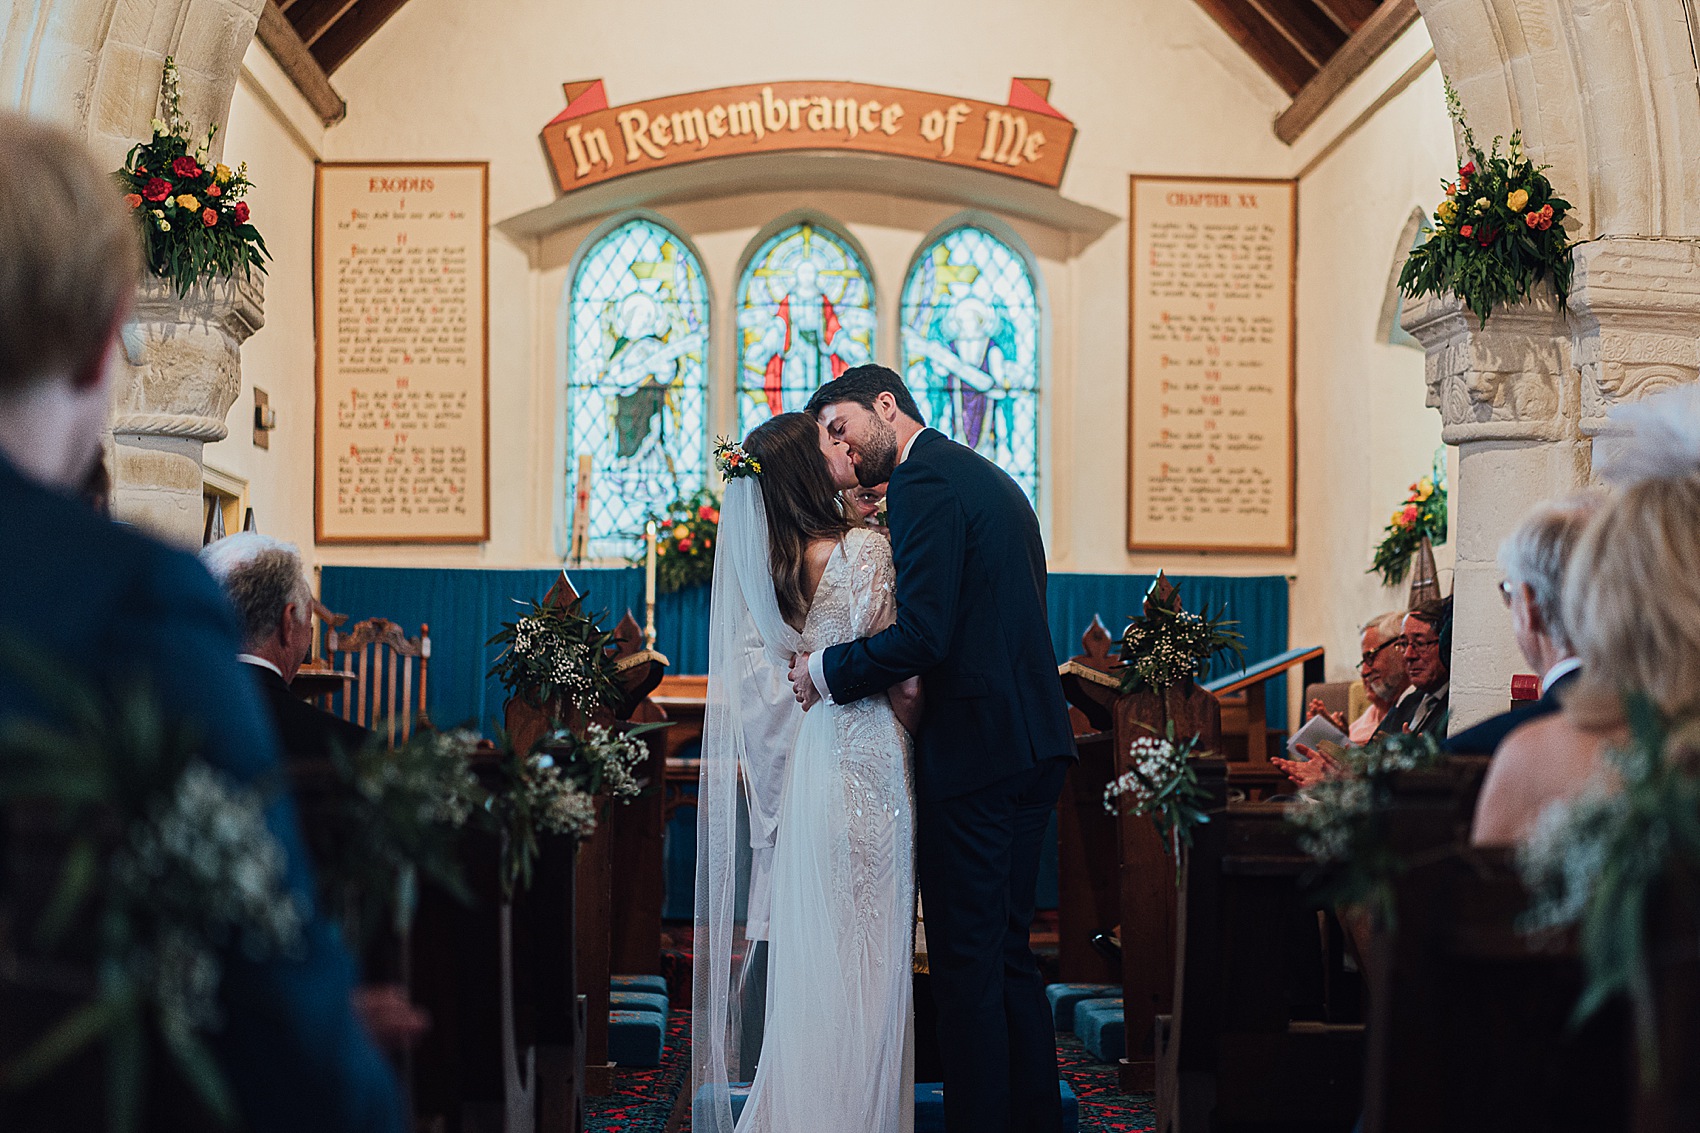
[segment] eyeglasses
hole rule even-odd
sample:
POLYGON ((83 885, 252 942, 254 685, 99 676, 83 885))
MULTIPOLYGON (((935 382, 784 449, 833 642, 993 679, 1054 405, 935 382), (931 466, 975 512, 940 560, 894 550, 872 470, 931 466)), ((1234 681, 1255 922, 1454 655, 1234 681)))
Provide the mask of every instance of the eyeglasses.
POLYGON ((1424 638, 1402 637, 1396 640, 1404 653, 1423 652, 1438 648, 1439 638, 1424 638))
POLYGON ((1508 608, 1512 602, 1513 588, 1511 582, 1507 579, 1502 579, 1498 584, 1498 589, 1503 602, 1508 608))
POLYGON ((1400 645, 1400 638, 1391 638, 1374 649, 1363 653, 1360 660, 1360 668, 1366 668, 1374 664, 1381 653, 1390 648, 1400 645))

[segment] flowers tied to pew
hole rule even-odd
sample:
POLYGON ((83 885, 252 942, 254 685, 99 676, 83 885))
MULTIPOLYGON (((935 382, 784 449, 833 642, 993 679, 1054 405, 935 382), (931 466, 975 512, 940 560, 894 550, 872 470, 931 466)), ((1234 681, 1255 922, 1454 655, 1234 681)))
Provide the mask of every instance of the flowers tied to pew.
POLYGON ((1397 585, 1406 579, 1412 559, 1426 539, 1432 546, 1445 543, 1448 532, 1448 498, 1444 452, 1444 447, 1435 454, 1431 473, 1410 485, 1408 496, 1392 514, 1376 547, 1369 572, 1379 574, 1385 585, 1397 585))
MULTIPOLYGON (((707 488, 668 504, 661 514, 652 517, 657 525, 656 558, 656 580, 658 593, 670 593, 708 582, 712 579, 720 513, 720 498, 707 488)), ((644 557, 640 554, 632 560, 635 565, 641 565, 644 557)))
POLYGON ((1467 156, 1454 181, 1444 183, 1445 199, 1436 208, 1428 238, 1411 252, 1400 272, 1399 287, 1408 298, 1436 295, 1456 295, 1484 326, 1493 309, 1503 304, 1523 300, 1541 280, 1551 278, 1561 308, 1571 282, 1572 254, 1562 224, 1572 205, 1557 195, 1544 173, 1548 166, 1535 166, 1523 153, 1520 132, 1513 132, 1504 154, 1497 136, 1486 154, 1478 146, 1456 91, 1446 83, 1447 112, 1460 127, 1467 156))
POLYGON ((1131 742, 1128 760, 1129 769, 1105 786, 1105 809, 1113 814, 1121 810, 1134 815, 1149 815, 1167 853, 1172 847, 1177 854, 1182 845, 1190 847, 1194 828, 1210 821, 1204 806, 1210 795, 1200 786, 1192 759, 1198 737, 1177 741, 1173 720, 1168 721, 1165 735, 1140 736, 1131 742))
POLYGON ((1213 617, 1207 608, 1202 614, 1186 611, 1181 605, 1177 589, 1160 573, 1145 599, 1143 615, 1132 617, 1121 638, 1121 693, 1126 694, 1147 691, 1162 692, 1194 678, 1219 654, 1230 652, 1243 659, 1245 642, 1236 622, 1225 618, 1226 607, 1213 617))
MULTIPOLYGON (((235 952, 255 961, 301 950, 305 911, 287 882, 285 852, 267 824, 268 789, 239 783, 203 760, 195 737, 170 721, 157 696, 140 684, 107 696, 36 659, 14 666, 58 724, 15 721, 0 737, 0 801, 11 813, 14 845, 25 836, 55 859, 55 886, 32 922, 0 930, 0 963, 11 973, 54 971, 57 985, 75 989, 84 971, 89 996, 0 1071, 5 1088, 22 1090, 103 1041, 109 1129, 127 1131, 141 1127, 150 1060, 164 1054, 210 1116, 229 1126, 237 1120, 234 1099, 212 1048, 223 1021, 219 998, 226 957, 235 952)), ((7 648, 7 664, 23 655, 7 648)))
POLYGON ((1341 748, 1336 755, 1342 771, 1302 790, 1304 804, 1288 809, 1287 820, 1299 829, 1298 845, 1317 862, 1327 898, 1338 903, 1363 903, 1385 923, 1392 923, 1392 883, 1406 867, 1391 847, 1384 817, 1392 799, 1392 778, 1398 772, 1428 769, 1438 764, 1443 756, 1438 741, 1425 734, 1397 733, 1383 736, 1365 745, 1341 748))
POLYGON ((507 624, 485 644, 505 646, 488 673, 498 678, 511 695, 523 697, 542 707, 559 698, 568 706, 587 716, 600 707, 617 705, 621 695, 617 670, 611 651, 615 638, 598 627, 597 622, 582 610, 582 597, 561 608, 532 601, 528 613, 507 624))
POLYGON ((1700 908, 1700 720, 1670 721, 1643 695, 1626 697, 1622 713, 1628 726, 1628 741, 1608 750, 1605 761, 1611 775, 1595 777, 1583 794, 1547 807, 1518 851, 1517 864, 1532 903, 1518 927, 1538 937, 1575 930, 1584 966, 1584 985, 1572 1021, 1580 1026, 1618 996, 1628 999, 1634 1021, 1643 1080, 1651 1085, 1660 1078, 1659 1012, 1678 1009, 1655 994, 1655 945, 1648 925, 1662 910, 1674 912, 1680 925, 1684 909, 1700 908))
POLYGON ((258 269, 263 273, 269 253, 258 230, 252 225, 249 205, 242 199, 251 186, 245 162, 235 168, 209 160, 217 125, 210 126, 204 139, 194 144, 181 108, 178 71, 173 58, 167 56, 161 87, 161 117, 151 120, 152 138, 133 147, 115 176, 124 192, 124 199, 138 219, 148 271, 171 282, 180 297, 198 282, 258 269))

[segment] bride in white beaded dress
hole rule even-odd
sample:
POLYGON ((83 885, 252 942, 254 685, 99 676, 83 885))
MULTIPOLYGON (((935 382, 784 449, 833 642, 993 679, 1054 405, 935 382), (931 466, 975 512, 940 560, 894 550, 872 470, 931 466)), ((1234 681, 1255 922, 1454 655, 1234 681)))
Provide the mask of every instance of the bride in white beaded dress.
POLYGON ((709 676, 699 788, 693 1015, 693 1129, 701 1133, 796 1133, 806 1130, 906 1133, 913 1121, 911 993, 914 901, 914 828, 909 731, 920 712, 918 685, 845 705, 823 703, 806 713, 797 706, 786 673, 791 656, 877 633, 894 618, 892 556, 884 535, 846 519, 837 492, 856 483, 846 450, 804 413, 779 414, 718 455, 728 483, 721 511, 712 595, 709 676))

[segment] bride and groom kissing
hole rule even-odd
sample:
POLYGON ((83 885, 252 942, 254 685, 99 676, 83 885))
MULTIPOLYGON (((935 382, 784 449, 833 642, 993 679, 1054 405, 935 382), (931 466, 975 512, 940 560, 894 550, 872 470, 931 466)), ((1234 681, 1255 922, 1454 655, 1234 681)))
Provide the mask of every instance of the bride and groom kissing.
POLYGON ((1054 1040, 1042 979, 1028 943, 1042 841, 1074 748, 1045 615, 1046 563, 1037 516, 1016 482, 980 455, 928 427, 898 374, 865 364, 820 387, 803 413, 780 414, 757 428, 721 459, 727 477, 711 598, 710 670, 699 788, 693 1015, 693 1128, 700 1133, 904 1133, 913 1122, 912 968, 915 885, 920 884, 949 1133, 1051 1133, 1062 1126, 1054 1040), (844 489, 888 483, 889 538, 846 518, 838 502, 844 489), (752 1081, 740 1115, 734 1116, 734 1083, 752 1081))

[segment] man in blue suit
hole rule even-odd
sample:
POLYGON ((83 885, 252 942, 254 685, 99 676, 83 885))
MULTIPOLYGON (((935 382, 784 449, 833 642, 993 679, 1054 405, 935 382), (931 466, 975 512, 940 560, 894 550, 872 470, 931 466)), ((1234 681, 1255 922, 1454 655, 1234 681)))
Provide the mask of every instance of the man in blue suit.
POLYGON ((950 1133, 1054 1133, 1061 1125, 1054 1031, 1029 938, 1043 835, 1075 752, 1046 615, 1047 563, 1036 513, 1013 478, 972 450, 925 426, 909 391, 895 371, 864 364, 820 388, 807 407, 846 446, 863 485, 888 482, 889 522, 896 573, 896 621, 882 634, 795 659, 792 674, 799 701, 809 706, 822 694, 841 704, 879 693, 913 676, 924 678, 925 710, 916 742, 917 855, 944 1078, 945 1123, 950 1133))
POLYGON ((1458 754, 1491 754, 1517 726, 1560 710, 1562 689, 1576 677, 1580 664, 1561 608, 1567 569, 1573 550, 1600 502, 1597 496, 1586 494, 1539 506, 1503 541, 1497 558, 1505 577, 1500 592, 1511 613, 1514 632, 1523 657, 1541 674, 1541 698, 1485 720, 1456 735, 1447 742, 1446 751, 1458 754))
MULTIPOLYGON (((120 337, 140 274, 138 234, 113 185, 78 141, 54 129, 0 113, 0 636, 109 690, 145 680, 165 708, 201 737, 207 761, 240 782, 281 781, 276 742, 253 685, 234 660, 240 644, 235 618, 210 578, 193 557, 99 517, 71 495, 99 455, 120 362, 120 337)), ((247 1128, 257 1131, 399 1133, 404 1123, 394 1077, 352 1014, 352 966, 332 924, 313 912, 313 881, 291 801, 281 796, 268 809, 268 823, 287 856, 287 882, 309 919, 300 956, 256 962, 229 951, 221 993, 226 1026, 211 1037, 247 1128)), ((19 675, 0 670, 0 723, 39 716, 44 710, 19 675)))

